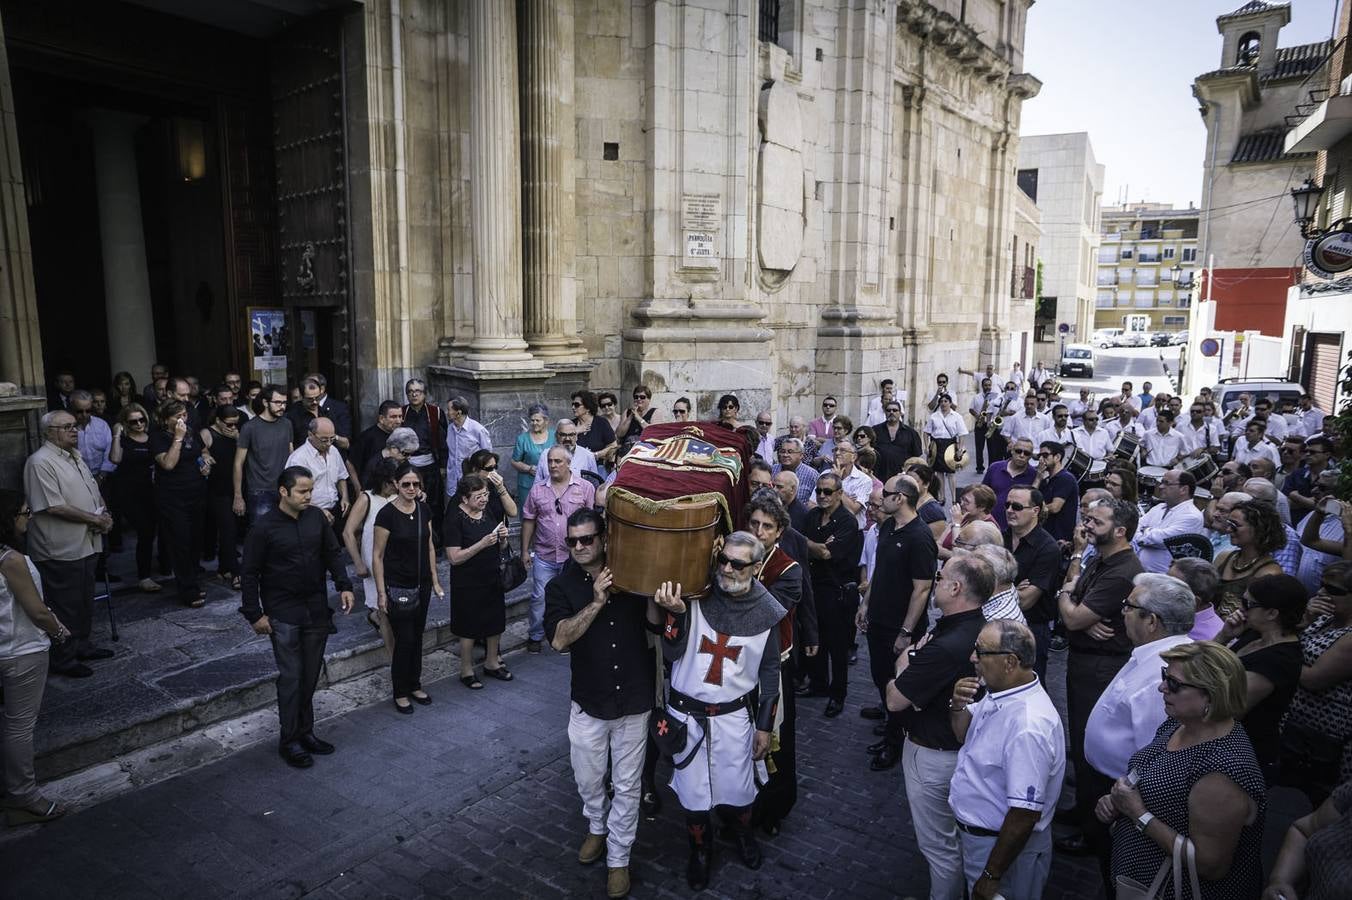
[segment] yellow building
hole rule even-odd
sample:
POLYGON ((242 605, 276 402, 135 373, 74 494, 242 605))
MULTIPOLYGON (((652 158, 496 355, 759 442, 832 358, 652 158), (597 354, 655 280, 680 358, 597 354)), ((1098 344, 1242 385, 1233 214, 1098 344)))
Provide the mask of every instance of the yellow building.
POLYGON ((1095 329, 1116 328, 1149 332, 1178 332, 1188 330, 1199 265, 1197 243, 1199 212, 1196 208, 1174 209, 1167 204, 1137 203, 1103 208, 1101 217, 1102 237, 1098 255, 1095 329))

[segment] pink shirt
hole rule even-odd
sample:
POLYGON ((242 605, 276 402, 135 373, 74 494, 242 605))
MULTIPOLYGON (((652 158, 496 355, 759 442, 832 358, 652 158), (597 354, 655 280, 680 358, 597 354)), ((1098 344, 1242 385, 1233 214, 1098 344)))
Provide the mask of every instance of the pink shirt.
POLYGON ((561 496, 556 493, 552 482, 537 480, 529 491, 522 510, 523 519, 533 520, 535 524, 533 547, 536 555, 547 562, 561 564, 567 560, 568 552, 565 542, 568 516, 579 509, 594 506, 595 487, 572 472, 570 479, 561 496))
POLYGON ((1196 641, 1211 640, 1216 636, 1224 625, 1224 621, 1210 605, 1202 610, 1195 613, 1194 625, 1188 636, 1196 641))

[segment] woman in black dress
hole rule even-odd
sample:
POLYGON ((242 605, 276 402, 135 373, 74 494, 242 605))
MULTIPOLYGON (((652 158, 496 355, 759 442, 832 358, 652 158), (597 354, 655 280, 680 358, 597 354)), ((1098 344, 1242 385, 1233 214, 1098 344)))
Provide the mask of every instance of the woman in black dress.
POLYGON ((462 465, 462 476, 473 474, 480 476, 487 482, 490 494, 486 512, 493 521, 504 522, 520 513, 518 507, 499 472, 499 456, 491 450, 479 450, 472 454, 462 465))
POLYGON ((1242 721, 1268 786, 1275 784, 1279 760, 1279 725, 1298 687, 1302 664, 1302 652, 1298 628, 1307 604, 1305 590, 1296 578, 1282 574, 1257 577, 1242 596, 1242 606, 1228 617, 1216 641, 1227 646, 1237 654, 1246 672, 1247 708, 1242 721))
POLYGON ((189 426, 187 407, 182 402, 171 400, 161 405, 158 414, 160 425, 150 436, 150 448, 155 460, 154 492, 160 527, 160 539, 168 544, 179 602, 197 609, 205 604, 206 592, 199 588, 197 565, 201 548, 201 531, 206 495, 206 482, 212 467, 212 458, 189 426))
MULTIPOLYGON (((111 502, 117 515, 129 523, 136 533, 136 564, 140 590, 147 592, 158 592, 162 587, 150 577, 157 522, 153 481, 155 461, 151 450, 149 416, 141 403, 132 401, 122 407, 112 433, 109 459, 116 467, 111 479, 111 502)), ((166 569, 167 555, 165 548, 161 547, 161 566, 166 569)))
POLYGON ((418 499, 423 484, 416 468, 405 461, 395 472, 396 495, 376 513, 373 531, 372 566, 380 610, 388 618, 394 641, 391 656, 391 673, 395 708, 401 713, 411 714, 413 701, 425 706, 432 701, 421 685, 423 636, 432 592, 440 598, 445 595, 436 570, 436 550, 432 539, 431 514, 428 504, 418 499), (418 605, 412 610, 401 610, 391 603, 391 596, 416 595, 418 605))
POLYGON ((476 690, 484 686, 474 673, 473 646, 476 639, 485 640, 484 670, 486 675, 504 681, 511 681, 513 676, 499 657, 499 639, 506 626, 504 597, 499 578, 499 546, 508 536, 506 524, 487 513, 490 493, 489 483, 482 477, 472 474, 461 477, 444 519, 442 535, 449 563, 452 593, 450 630, 460 638, 460 681, 468 688, 476 690))
POLYGON ((240 590, 240 567, 238 549, 238 519, 233 510, 233 464, 242 417, 242 413, 236 406, 219 406, 214 410, 212 426, 202 429, 200 436, 213 461, 207 481, 207 501, 217 544, 214 554, 218 562, 217 576, 233 590, 240 590))
POLYGON ((107 416, 114 421, 119 421, 122 410, 133 403, 140 404, 140 399, 133 376, 125 371, 120 371, 113 376, 112 386, 107 395, 107 416))

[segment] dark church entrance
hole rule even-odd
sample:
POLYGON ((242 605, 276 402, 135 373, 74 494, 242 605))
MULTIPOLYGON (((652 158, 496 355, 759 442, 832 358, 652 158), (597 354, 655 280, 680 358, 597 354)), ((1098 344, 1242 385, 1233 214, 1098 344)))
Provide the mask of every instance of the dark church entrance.
POLYGON ((108 387, 115 372, 127 370, 141 386, 156 360, 209 386, 232 368, 248 378, 283 381, 315 369, 329 375, 336 397, 350 394, 350 357, 342 34, 343 3, 321 0, 138 0, 115 2, 1 0, 23 168, 44 365, 49 380, 69 369, 80 386, 108 387), (292 337, 284 370, 257 372, 248 329, 250 310, 277 310, 292 337))

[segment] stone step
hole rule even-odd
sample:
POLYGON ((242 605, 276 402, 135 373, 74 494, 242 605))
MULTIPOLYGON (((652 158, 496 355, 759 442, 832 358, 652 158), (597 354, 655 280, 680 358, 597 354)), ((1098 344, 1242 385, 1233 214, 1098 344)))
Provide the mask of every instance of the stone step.
MULTIPOLYGON (((209 583, 207 608, 179 608, 161 594, 147 594, 134 589, 114 591, 113 602, 120 640, 113 642, 103 602, 96 604, 94 642, 118 653, 113 659, 91 663, 95 676, 84 680, 50 676, 36 732, 35 763, 40 781, 99 765, 144 747, 188 734, 249 712, 275 706, 275 663, 267 637, 254 635, 238 612, 238 594, 215 581, 209 583)), ((335 615, 338 632, 330 637, 319 687, 326 687, 390 665, 382 640, 367 622, 359 591, 358 604, 349 616, 335 615)), ((459 644, 450 630, 447 604, 434 598, 425 636, 424 653, 459 644)), ((507 597, 507 624, 524 620, 528 612, 530 580, 507 597)))

